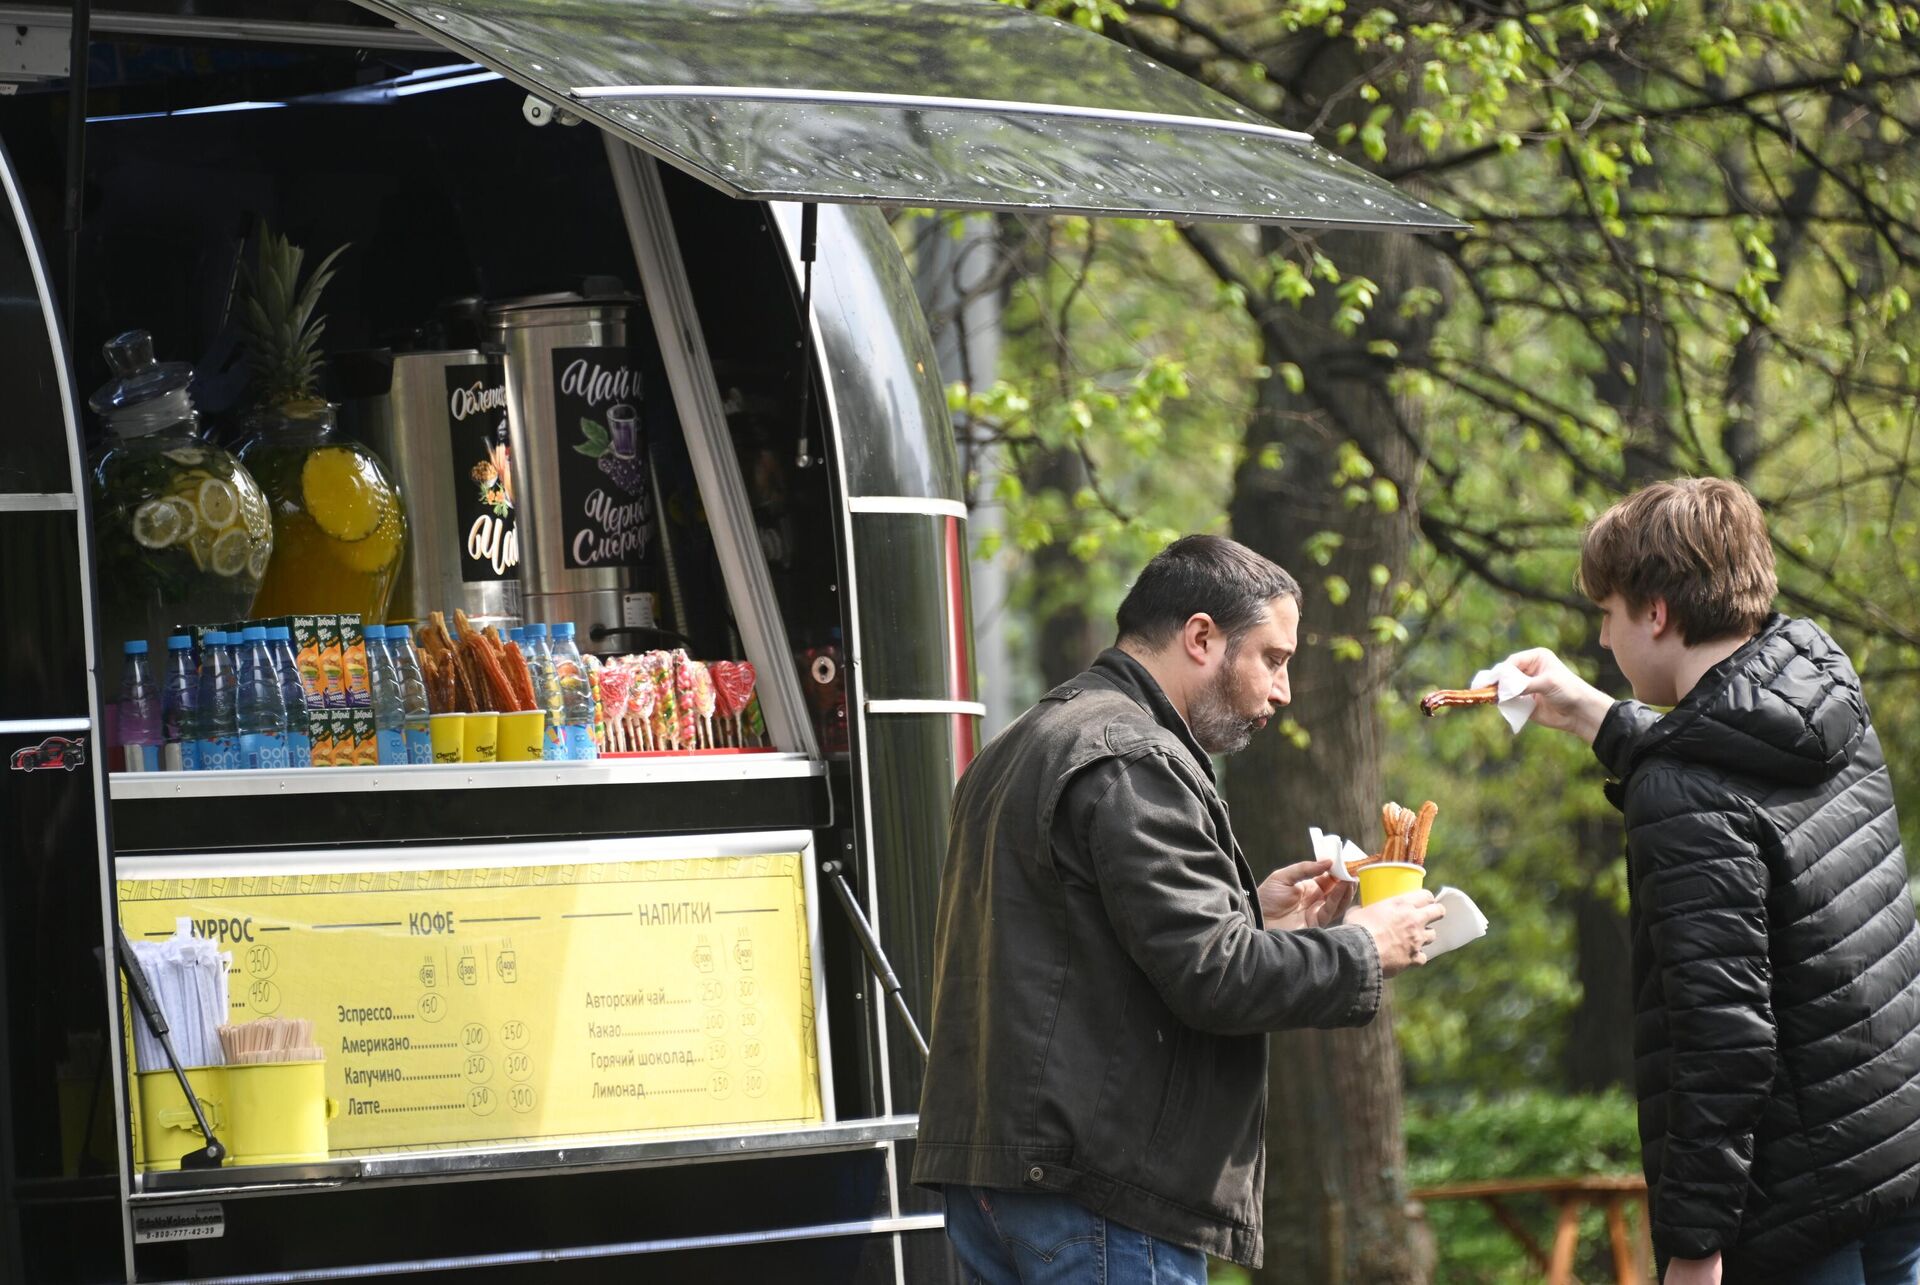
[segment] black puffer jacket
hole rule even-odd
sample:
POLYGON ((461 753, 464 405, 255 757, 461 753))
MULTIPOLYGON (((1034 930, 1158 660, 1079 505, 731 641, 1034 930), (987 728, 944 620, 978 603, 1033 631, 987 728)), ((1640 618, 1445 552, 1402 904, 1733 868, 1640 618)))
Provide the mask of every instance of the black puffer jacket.
POLYGON ((1662 1260, 1724 1252, 1729 1282, 1763 1279, 1858 1237, 1913 1204, 1920 1182, 1920 945, 1888 774, 1856 675, 1843 650, 1811 622, 1775 616, 1757 637, 1715 668, 1665 717, 1631 701, 1613 707, 1594 750, 1616 779, 1607 794, 1625 813, 1631 886, 1636 1073, 1644 1164, 1652 1192, 1653 1241, 1662 1260))

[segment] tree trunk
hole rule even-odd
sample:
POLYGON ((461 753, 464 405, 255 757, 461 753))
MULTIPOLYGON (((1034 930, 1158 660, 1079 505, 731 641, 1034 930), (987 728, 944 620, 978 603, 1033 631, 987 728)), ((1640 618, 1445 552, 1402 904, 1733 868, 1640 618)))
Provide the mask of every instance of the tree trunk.
MULTIPOLYGON (((1574 1092, 1598 1092, 1632 1083, 1632 998, 1629 977, 1630 935, 1627 917, 1613 898, 1602 894, 1592 883, 1572 891, 1572 908, 1576 947, 1576 973, 1582 992, 1571 1018, 1561 1059, 1566 1086, 1574 1092)), ((1624 841, 1623 827, 1617 813, 1587 818, 1578 827, 1576 849, 1590 879, 1598 879, 1595 864, 1608 865, 1619 860, 1624 841)))
MULTIPOLYGON (((1350 505, 1329 481, 1338 468, 1342 442, 1356 440, 1384 473, 1404 483, 1416 464, 1400 429, 1418 409, 1386 392, 1385 381, 1359 356, 1371 334, 1340 336, 1324 324, 1330 306, 1267 316, 1268 363, 1293 361, 1310 374, 1306 393, 1294 396, 1277 377, 1264 381, 1230 509, 1234 536, 1294 572, 1305 589, 1300 651, 1292 666, 1293 704, 1287 712, 1311 738, 1304 749, 1269 731, 1228 764, 1226 786, 1243 842, 1266 869, 1308 856, 1307 826, 1319 825, 1372 845, 1381 831, 1381 728, 1376 702, 1390 662, 1389 648, 1372 643, 1369 621, 1390 611, 1389 590, 1371 584, 1375 564, 1401 572, 1414 535, 1413 513, 1350 505), (1336 533, 1342 541, 1323 570, 1304 551, 1319 532, 1336 533), (1344 635, 1366 644, 1361 660, 1337 659, 1331 641, 1344 635), (1352 588, 1344 604, 1330 603, 1325 584, 1335 574, 1352 588), (1279 468, 1262 468, 1260 452, 1271 443, 1283 451, 1279 468)), ((1313 1281, 1322 1285, 1411 1285, 1426 1279, 1429 1256, 1408 1215, 1401 1115, 1401 1064, 1385 1002, 1378 1019, 1357 1030, 1288 1032, 1274 1038, 1269 1107, 1265 1282, 1313 1281)), ((1415 282, 1419 250, 1408 237, 1326 237, 1325 247, 1346 274, 1369 275, 1387 300, 1415 282)))
MULTIPOLYGON (((1074 556, 1065 540, 1054 540, 1030 554, 1029 571, 1037 599, 1034 613, 1039 623, 1034 659, 1046 688, 1050 688, 1083 671, 1114 638, 1111 620, 1097 620, 1088 612, 1082 587, 1088 571, 1084 562, 1074 556)), ((1065 449, 1037 454, 1027 462, 1023 480, 1031 491, 1052 490, 1070 497, 1087 484, 1087 473, 1077 454, 1065 449)))

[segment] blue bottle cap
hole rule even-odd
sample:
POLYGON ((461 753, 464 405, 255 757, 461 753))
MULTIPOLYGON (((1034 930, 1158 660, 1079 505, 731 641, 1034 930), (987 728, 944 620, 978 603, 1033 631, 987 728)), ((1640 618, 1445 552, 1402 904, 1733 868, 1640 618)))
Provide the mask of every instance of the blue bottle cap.
POLYGON ((190 634, 175 634, 169 637, 167 645, 169 651, 190 650, 193 644, 193 640, 190 634))
POLYGON ((575 625, 571 622, 561 622, 552 627, 553 637, 570 640, 574 635, 575 625))
POLYGON ((268 626, 266 634, 269 641, 291 641, 290 628, 283 626, 268 626))
POLYGON ((526 636, 526 632, 524 628, 514 627, 508 630, 509 640, 517 645, 524 643, 526 636))
POLYGON ((148 643, 144 640, 129 640, 123 644, 123 653, 130 655, 148 653, 148 643))
POLYGON ((244 642, 266 641, 267 635, 265 626, 250 626, 243 629, 242 638, 244 642))
POLYGON ((542 622, 526 625, 526 636, 531 639, 545 639, 548 635, 548 626, 542 622))
POLYGON ((384 641, 387 635, 386 627, 379 625, 365 625, 362 630, 364 639, 368 641, 384 641))
POLYGON ((220 631, 209 631, 204 637, 203 642, 204 646, 217 646, 226 645, 229 641, 228 635, 220 631))

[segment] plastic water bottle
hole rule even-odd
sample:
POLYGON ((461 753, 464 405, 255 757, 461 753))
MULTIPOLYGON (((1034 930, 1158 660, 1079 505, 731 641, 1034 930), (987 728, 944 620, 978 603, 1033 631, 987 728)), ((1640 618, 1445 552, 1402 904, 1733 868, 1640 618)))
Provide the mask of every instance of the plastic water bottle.
POLYGON ((236 712, 240 749, 245 769, 284 770, 291 766, 288 738, 288 714, 280 679, 276 673, 268 647, 267 632, 264 626, 250 626, 244 630, 238 659, 236 712))
POLYGON ((269 626, 266 631, 269 656, 277 680, 281 688, 287 723, 288 766, 296 768, 312 767, 309 707, 305 687, 292 646, 290 629, 285 626, 269 626))
POLYGON ((193 639, 190 634, 176 633, 168 638, 165 674, 162 681, 162 731, 161 768, 167 771, 195 770, 198 766, 196 721, 199 689, 198 665, 193 653, 193 639))
POLYGON ((554 640, 552 647, 555 681, 560 703, 559 722, 566 759, 597 759, 597 747, 593 735, 595 707, 590 675, 575 643, 573 622, 553 625, 554 640))
POLYGON ((387 644, 388 628, 378 625, 369 625, 364 628, 368 675, 376 734, 377 761, 380 766, 400 766, 409 762, 405 737, 406 714, 399 673, 387 644))
POLYGON ((387 650, 394 662, 401 688, 407 758, 408 764, 430 764, 433 760, 430 734, 431 712, 423 675, 411 631, 402 626, 388 626, 386 633, 387 650))
POLYGON ((527 660, 536 703, 547 715, 543 740, 543 759, 549 762, 566 758, 560 725, 560 705, 558 689, 554 679, 554 659, 548 639, 548 626, 543 623, 531 623, 525 626, 525 640, 523 650, 527 660))
POLYGON ((235 659, 227 634, 216 631, 207 634, 203 640, 198 701, 198 766, 200 770, 238 770, 242 765, 237 719, 235 659))
POLYGON ((125 759, 123 770, 127 772, 153 772, 161 770, 162 705, 160 692, 154 679, 147 640, 126 641, 123 650, 124 657, 118 707, 118 737, 125 759))

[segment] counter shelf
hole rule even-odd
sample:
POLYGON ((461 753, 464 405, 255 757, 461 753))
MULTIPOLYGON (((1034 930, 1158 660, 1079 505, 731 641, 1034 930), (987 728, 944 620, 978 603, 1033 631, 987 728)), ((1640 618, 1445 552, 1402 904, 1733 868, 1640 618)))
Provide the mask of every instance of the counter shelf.
POLYGON ((825 765, 802 754, 772 753, 619 759, 574 763, 476 764, 222 772, 113 774, 109 776, 115 852, 121 859, 156 853, 329 848, 340 846, 614 837, 635 834, 819 828, 832 822, 825 765))
POLYGON ((586 1172, 864 1149, 914 1137, 917 1117, 896 1116, 766 1131, 680 1133, 646 1138, 594 1136, 548 1144, 426 1149, 373 1155, 343 1156, 310 1164, 231 1167, 215 1170, 177 1170, 138 1174, 130 1199, 135 1203, 158 1204, 181 1200, 269 1195, 281 1191, 402 1183, 468 1181, 543 1173, 586 1172))

